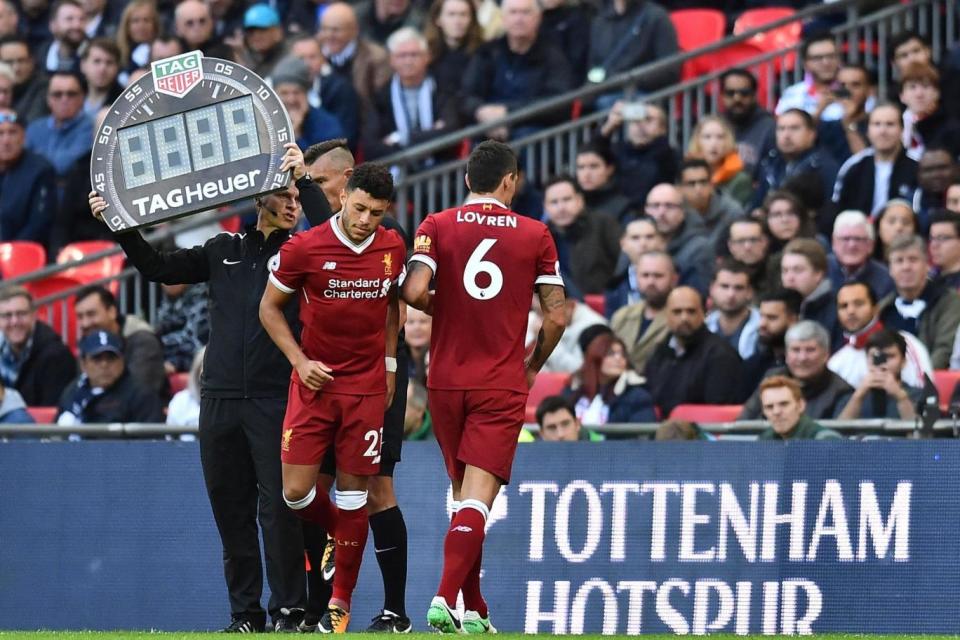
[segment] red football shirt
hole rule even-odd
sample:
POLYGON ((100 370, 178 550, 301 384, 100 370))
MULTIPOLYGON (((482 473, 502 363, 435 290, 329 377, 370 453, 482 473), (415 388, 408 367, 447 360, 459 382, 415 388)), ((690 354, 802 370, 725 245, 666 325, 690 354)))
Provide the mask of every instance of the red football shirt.
POLYGON ((416 234, 412 261, 422 261, 432 269, 435 277, 435 292, 428 386, 437 389, 507 389, 524 393, 528 392, 523 365, 525 332, 535 284, 562 285, 556 247, 547 227, 541 222, 516 214, 493 198, 482 198, 469 201, 462 206, 430 215, 421 224, 416 234))
MULTIPOLYGON (((302 350, 311 360, 319 360, 332 369, 333 381, 323 387, 326 392, 355 395, 385 393, 385 333, 389 291, 405 274, 406 247, 401 237, 396 231, 380 228, 360 245, 355 245, 339 227, 339 215, 325 223, 295 235, 281 247, 278 264, 273 265, 270 281, 284 293, 301 295, 299 316, 303 326, 300 343, 302 350)), ((293 380, 300 381, 294 369, 293 380)))

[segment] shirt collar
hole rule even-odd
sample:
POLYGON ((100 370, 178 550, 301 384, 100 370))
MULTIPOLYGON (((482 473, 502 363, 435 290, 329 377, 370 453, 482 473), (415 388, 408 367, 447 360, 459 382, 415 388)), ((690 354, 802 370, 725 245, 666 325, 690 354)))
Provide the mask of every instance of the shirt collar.
POLYGON ((340 224, 341 214, 339 213, 330 220, 330 224, 336 237, 342 244, 350 249, 356 254, 360 254, 372 244, 376 234, 375 230, 368 238, 358 245, 348 238, 344 232, 340 228, 340 224))
POLYGON ((492 204, 500 207, 504 209, 508 209, 508 207, 497 199, 495 198, 485 196, 483 197, 471 198, 464 203, 464 206, 467 206, 477 204, 492 204))
POLYGON ((329 53, 327 49, 323 51, 325 57, 334 65, 339 67, 344 65, 355 55, 358 45, 358 40, 353 40, 340 52, 335 54, 329 53))

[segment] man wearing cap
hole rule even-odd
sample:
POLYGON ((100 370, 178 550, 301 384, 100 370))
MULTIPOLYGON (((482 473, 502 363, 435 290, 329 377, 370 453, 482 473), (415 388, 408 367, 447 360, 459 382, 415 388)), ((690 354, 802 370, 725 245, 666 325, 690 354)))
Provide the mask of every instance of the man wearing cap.
POLYGON ((0 241, 28 240, 45 244, 54 219, 56 204, 55 174, 52 165, 41 156, 25 148, 25 125, 14 110, 0 108, 0 241))
POLYGON ((311 84, 308 66, 298 58, 290 56, 282 60, 276 67, 271 78, 273 86, 289 114, 294 127, 295 139, 300 148, 306 148, 313 144, 326 140, 345 137, 345 132, 337 118, 323 107, 314 107, 309 104, 308 94, 311 84))
POLYGON ((99 330, 89 334, 79 342, 82 374, 66 388, 58 404, 57 424, 69 426, 78 424, 135 422, 159 423, 164 421, 162 406, 158 397, 137 384, 127 371, 121 339, 115 333, 99 330))
POLYGON ((238 61, 262 77, 267 77, 273 70, 275 66, 286 54, 287 48, 284 42, 284 31, 277 11, 267 3, 258 3, 249 7, 244 14, 243 29, 244 29, 243 48, 238 54, 238 61))

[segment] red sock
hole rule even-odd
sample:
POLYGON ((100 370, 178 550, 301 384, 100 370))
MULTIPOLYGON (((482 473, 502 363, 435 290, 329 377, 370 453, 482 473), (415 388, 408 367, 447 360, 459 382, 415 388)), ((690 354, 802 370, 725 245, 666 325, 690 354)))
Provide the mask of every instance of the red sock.
POLYGON ((483 618, 488 617, 488 607, 481 593, 480 584, 480 573, 482 562, 482 546, 473 566, 467 575, 462 588, 465 609, 475 611, 483 618))
POLYGON ((335 530, 337 518, 337 511, 332 502, 326 490, 319 485, 316 488, 316 493, 313 500, 305 507, 301 509, 292 509, 293 513, 298 517, 302 519, 322 526, 326 531, 331 532, 335 530))
POLYGON ((368 516, 366 508, 351 510, 338 509, 337 522, 334 536, 337 544, 335 558, 335 568, 333 590, 331 601, 337 600, 349 611, 352 593, 356 585, 368 532, 368 516))
POLYGON ((484 538, 485 517, 478 509, 461 507, 453 519, 445 539, 443 572, 437 595, 443 597, 449 606, 456 606, 457 597, 471 569, 479 558, 484 538))

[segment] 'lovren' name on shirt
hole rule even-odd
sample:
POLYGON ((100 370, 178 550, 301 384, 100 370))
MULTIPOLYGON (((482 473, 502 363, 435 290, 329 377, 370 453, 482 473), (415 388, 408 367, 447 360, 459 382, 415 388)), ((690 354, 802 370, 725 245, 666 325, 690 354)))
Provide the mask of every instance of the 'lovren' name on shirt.
POLYGON ((458 210, 456 216, 456 222, 463 222, 491 226, 517 228, 517 217, 510 215, 491 215, 470 211, 466 211, 458 210))

